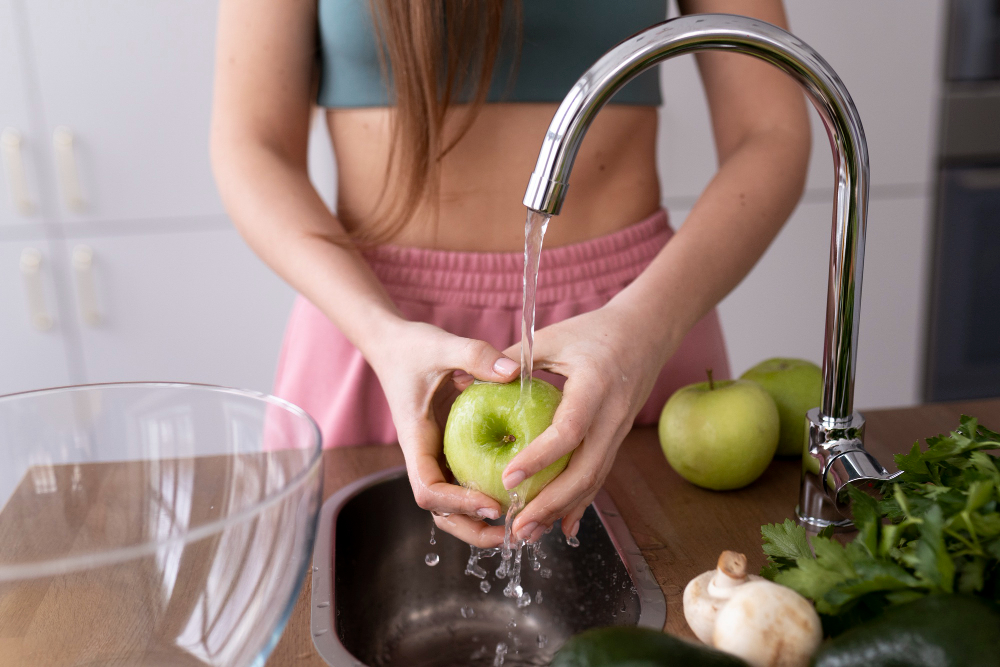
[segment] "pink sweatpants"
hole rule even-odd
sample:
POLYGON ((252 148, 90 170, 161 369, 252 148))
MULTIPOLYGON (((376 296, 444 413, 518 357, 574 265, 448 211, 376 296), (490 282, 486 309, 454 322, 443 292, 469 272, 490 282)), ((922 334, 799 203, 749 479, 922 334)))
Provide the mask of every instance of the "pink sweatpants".
MULTIPOLYGON (((500 351, 520 340, 523 253, 477 253, 380 246, 364 256, 406 318, 430 323, 456 335, 488 341, 500 351)), ((376 375, 361 354, 316 307, 300 295, 294 306, 282 347, 274 393, 306 410, 320 425, 325 447, 396 442, 396 433, 388 405, 376 375)), ((663 210, 619 232, 581 243, 542 250, 536 302, 536 329, 601 307, 639 275, 673 234, 663 210)), ((691 330, 676 353, 663 368, 648 401, 635 419, 637 424, 655 424, 666 400, 680 386, 703 380, 706 368, 713 368, 717 378, 729 377, 728 361, 718 317, 714 309, 691 330)))

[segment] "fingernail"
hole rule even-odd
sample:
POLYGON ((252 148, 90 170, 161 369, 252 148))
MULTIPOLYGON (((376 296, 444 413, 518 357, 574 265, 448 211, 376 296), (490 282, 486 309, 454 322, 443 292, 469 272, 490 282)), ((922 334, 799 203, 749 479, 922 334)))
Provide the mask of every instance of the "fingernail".
POLYGON ((538 526, 532 533, 528 541, 531 542, 538 542, 542 536, 546 531, 546 526, 538 526))
POLYGON ((498 510, 491 508, 481 508, 477 510, 476 514, 482 518, 491 519, 495 519, 499 518, 499 514, 498 510))
POLYGON ((538 526, 538 522, 531 522, 522 527, 522 528, 518 533, 518 539, 522 540, 526 540, 530 538, 533 533, 538 526))
POLYGON ((573 525, 570 531, 570 536, 575 537, 577 534, 579 530, 580 525, 580 521, 578 519, 573 525))
POLYGON ((526 477, 524 471, 519 470, 508 474, 503 477, 503 482, 505 489, 509 490, 514 488, 523 482, 526 477))
POLYGON ((493 370, 497 373, 504 376, 509 375, 516 371, 519 367, 519 364, 513 360, 506 357, 502 357, 497 360, 493 366, 493 370))

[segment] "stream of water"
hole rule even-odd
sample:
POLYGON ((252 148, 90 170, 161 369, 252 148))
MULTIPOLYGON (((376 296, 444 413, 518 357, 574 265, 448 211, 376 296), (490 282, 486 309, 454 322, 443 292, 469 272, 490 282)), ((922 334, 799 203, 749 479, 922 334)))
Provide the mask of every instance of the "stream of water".
POLYGON ((522 322, 520 396, 522 402, 530 397, 530 383, 533 367, 533 345, 535 322, 535 303, 540 256, 545 232, 551 216, 529 209, 525 225, 525 242, 522 309, 522 322))

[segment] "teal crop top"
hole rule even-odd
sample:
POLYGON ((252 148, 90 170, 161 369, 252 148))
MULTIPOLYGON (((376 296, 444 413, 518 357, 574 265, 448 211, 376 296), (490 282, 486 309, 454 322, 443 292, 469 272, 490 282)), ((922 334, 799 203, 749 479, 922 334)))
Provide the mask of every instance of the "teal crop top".
MULTIPOLYGON (((596 60, 614 45, 646 27, 666 19, 666 0, 522 0, 523 14, 522 44, 514 80, 510 75, 515 56, 510 47, 500 50, 487 100, 491 102, 561 102, 571 87, 596 60)), ((376 47, 368 0, 318 0, 318 20, 321 72, 317 102, 320 106, 336 108, 385 107, 389 102, 376 47)), ((611 99, 611 103, 650 106, 658 106, 661 102, 658 71, 654 68, 635 78, 611 99)))

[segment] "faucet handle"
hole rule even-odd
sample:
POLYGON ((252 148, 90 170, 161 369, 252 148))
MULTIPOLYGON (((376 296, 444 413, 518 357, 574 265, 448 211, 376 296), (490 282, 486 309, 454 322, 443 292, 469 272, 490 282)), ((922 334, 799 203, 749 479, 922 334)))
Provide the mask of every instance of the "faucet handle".
POLYGON ((881 499, 880 483, 892 477, 872 454, 865 450, 860 440, 839 443, 833 451, 838 451, 829 462, 823 479, 826 493, 836 503, 837 509, 843 513, 849 508, 850 502, 847 488, 852 485, 876 499, 881 499))

